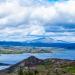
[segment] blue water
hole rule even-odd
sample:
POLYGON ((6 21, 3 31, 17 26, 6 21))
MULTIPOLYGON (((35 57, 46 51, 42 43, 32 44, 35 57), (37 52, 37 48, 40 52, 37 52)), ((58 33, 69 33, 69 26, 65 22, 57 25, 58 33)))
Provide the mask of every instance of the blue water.
MULTIPOLYGON (((18 54, 1 54, 0 57, 0 63, 4 63, 11 64, 11 65, 17 63, 22 60, 27 58, 33 55, 34 56, 41 59, 51 58, 55 58, 64 59, 75 60, 75 51, 73 50, 69 50, 65 51, 59 52, 61 51, 57 52, 51 53, 38 53, 34 54, 30 53, 18 54)), ((0 65, 0 70, 1 68, 4 69, 2 65, 2 68, 0 65)), ((6 69, 6 66, 5 67, 6 69)), ((8 67, 8 66, 7 65, 7 67, 8 67)))

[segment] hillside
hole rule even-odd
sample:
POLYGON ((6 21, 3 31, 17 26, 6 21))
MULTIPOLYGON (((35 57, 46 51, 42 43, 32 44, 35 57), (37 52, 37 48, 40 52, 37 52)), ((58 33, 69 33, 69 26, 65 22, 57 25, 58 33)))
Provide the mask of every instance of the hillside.
POLYGON ((75 75, 75 61, 70 60, 66 60, 62 59, 64 60, 60 59, 44 59, 44 60, 36 58, 37 57, 32 56, 30 57, 29 57, 26 59, 14 65, 7 69, 0 71, 0 73, 3 73, 5 75, 75 75))

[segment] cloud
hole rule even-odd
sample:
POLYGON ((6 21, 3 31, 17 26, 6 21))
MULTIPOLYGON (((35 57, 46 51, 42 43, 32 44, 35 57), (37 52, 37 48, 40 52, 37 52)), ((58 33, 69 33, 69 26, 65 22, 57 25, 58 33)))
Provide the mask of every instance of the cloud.
POLYGON ((57 36, 55 37, 51 37, 55 40, 59 40, 72 43, 75 43, 75 39, 74 36, 62 36, 61 38, 57 36))
MULTIPOLYGON (((54 37, 58 36, 59 37, 60 35, 65 36, 65 37, 69 35, 70 36, 74 36, 75 28, 75 1, 73 0, 63 0, 61 1, 59 0, 55 2, 54 0, 53 2, 46 0, 29 0, 31 1, 27 0, 0 0, 0 37, 1 35, 0 39, 3 40, 15 40, 17 39, 18 41, 25 40, 23 41, 27 40, 28 35, 29 36, 33 35, 38 36, 38 35, 47 36, 56 36, 54 37), (70 28, 71 26, 71 30, 70 28)), ((36 39, 33 37, 29 37, 28 39, 33 40, 31 39, 36 39)), ((37 38, 39 37, 35 37, 37 38)))

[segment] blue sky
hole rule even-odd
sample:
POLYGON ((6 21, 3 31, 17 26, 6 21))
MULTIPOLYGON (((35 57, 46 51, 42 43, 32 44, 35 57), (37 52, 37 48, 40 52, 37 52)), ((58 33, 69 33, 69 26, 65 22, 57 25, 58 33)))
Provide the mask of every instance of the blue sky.
POLYGON ((57 40, 61 40, 69 42, 75 42, 75 37, 74 39, 75 35, 75 0, 0 0, 0 40, 3 41, 3 40, 10 41, 29 41, 40 38, 40 37, 37 36, 45 37, 49 37, 55 40, 55 39, 57 40), (33 37, 30 35, 34 35, 33 37))

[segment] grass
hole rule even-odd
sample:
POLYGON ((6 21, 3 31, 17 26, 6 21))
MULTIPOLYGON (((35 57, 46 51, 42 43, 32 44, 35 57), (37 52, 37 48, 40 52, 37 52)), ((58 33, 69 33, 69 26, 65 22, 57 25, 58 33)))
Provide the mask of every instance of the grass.
MULTIPOLYGON (((36 64, 35 69, 29 69, 31 68, 27 69, 24 67, 18 67, 17 70, 14 71, 14 72, 7 74, 4 75, 75 75, 75 67, 73 66, 69 66, 61 68, 55 67, 51 67, 47 65, 37 65, 36 64), (57 70, 55 69, 58 68, 57 70), (63 73, 63 71, 64 71, 64 72, 63 73)), ((53 64, 53 66, 54 66, 54 65, 53 64)))
POLYGON ((74 73, 75 75, 75 66, 69 66, 63 69, 67 72, 74 73))
POLYGON ((51 53, 51 51, 43 50, 44 51, 40 50, 41 51, 37 50, 33 50, 35 49, 30 50, 24 49, 26 50, 17 50, 19 49, 15 50, 7 49, 2 49, 4 50, 0 50, 0 54, 16 54, 29 53, 51 53))
MULTIPOLYGON (((66 74, 65 75, 68 75, 69 73, 71 73, 71 75, 75 75, 74 73, 75 73, 74 69, 75 70, 75 67, 70 67, 70 66, 62 68, 61 69, 57 67, 50 67, 49 65, 37 65, 35 66, 35 69, 30 69, 30 68, 27 69, 25 67, 19 67, 15 72, 11 73, 9 75, 64 75, 63 68, 66 74), (55 69, 58 68, 57 70, 55 69), (15 74, 14 74, 15 73, 15 74), (68 73, 68 74, 67 74, 68 73)), ((53 66, 54 66, 54 65, 53 66)))
POLYGON ((21 54, 25 52, 24 50, 0 50, 0 54, 21 54))
MULTIPOLYGON (((42 62, 36 65, 30 65, 32 66, 26 65, 22 65, 26 63, 22 63, 22 64, 15 67, 14 70, 9 70, 10 73, 4 75, 75 75, 75 65, 72 63, 75 63, 75 60, 74 62, 72 61, 58 60, 53 60, 55 59, 51 60, 47 59, 48 60, 45 60, 42 62)), ((35 63, 33 62, 35 61, 31 62, 31 63, 35 63)), ((28 61, 30 62, 29 58, 28 61)), ((32 60, 32 59, 31 58, 31 60, 32 60)), ((33 60, 34 60, 34 59, 33 58, 33 60)), ((36 60, 36 62, 37 62, 37 61, 36 60)), ((3 75, 3 74, 2 73, 2 75, 3 75)))

